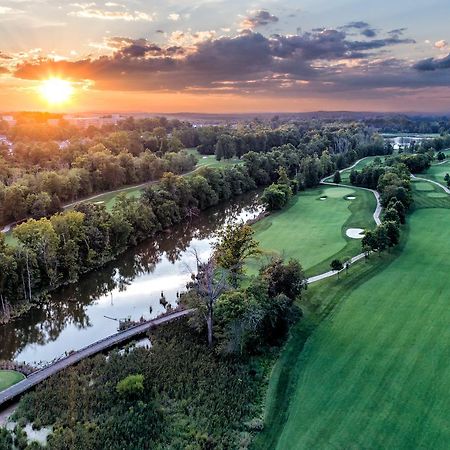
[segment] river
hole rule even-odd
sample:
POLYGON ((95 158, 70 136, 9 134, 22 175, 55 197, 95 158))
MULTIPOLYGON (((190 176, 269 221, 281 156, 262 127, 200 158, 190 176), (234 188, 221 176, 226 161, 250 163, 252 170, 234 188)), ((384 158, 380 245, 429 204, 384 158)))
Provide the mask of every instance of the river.
POLYGON ((112 319, 130 318, 137 321, 142 315, 146 319, 155 317, 165 310, 160 303, 161 291, 172 306, 177 304, 177 293, 182 292, 190 276, 189 268, 195 269, 195 259, 192 252, 195 248, 204 260, 209 256, 217 232, 228 220, 247 220, 257 216, 261 211, 258 201, 258 193, 254 192, 203 212, 188 223, 181 224, 153 239, 149 239, 120 256, 117 260, 86 276, 79 282, 59 289, 52 293, 48 301, 32 309, 18 319, 8 324, 0 326, 0 360, 13 360, 35 364, 41 364, 59 357, 71 350, 76 350, 117 331, 118 322, 112 319))

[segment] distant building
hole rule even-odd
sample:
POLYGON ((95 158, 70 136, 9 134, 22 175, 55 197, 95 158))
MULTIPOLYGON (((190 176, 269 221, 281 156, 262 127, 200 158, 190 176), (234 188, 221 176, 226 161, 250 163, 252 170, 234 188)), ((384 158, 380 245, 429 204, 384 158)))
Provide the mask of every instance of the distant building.
POLYGON ((82 128, 86 128, 90 126, 94 126, 99 127, 103 125, 111 124, 115 125, 120 120, 124 117, 118 114, 114 114, 112 115, 92 115, 80 117, 81 116, 65 116, 65 120, 70 123, 82 128))
POLYGON ((10 126, 15 125, 16 121, 12 115, 2 115, 4 116, 0 116, 0 119, 7 122, 10 126))

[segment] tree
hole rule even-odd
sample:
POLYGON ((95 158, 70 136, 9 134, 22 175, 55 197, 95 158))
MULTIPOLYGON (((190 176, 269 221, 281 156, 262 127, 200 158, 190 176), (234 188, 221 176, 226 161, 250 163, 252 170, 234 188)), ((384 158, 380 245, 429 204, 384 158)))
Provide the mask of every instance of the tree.
POLYGON ((117 383, 116 387, 116 391, 121 395, 127 398, 138 398, 144 390, 144 376, 140 374, 132 374, 134 375, 129 375, 117 383))
POLYGON ((5 242, 4 234, 2 232, 0 235, 0 323, 2 318, 9 318, 10 310, 10 301, 16 294, 13 288, 17 278, 16 272, 17 268, 17 263, 11 250, 5 242))
POLYGON ((406 209, 403 203, 396 199, 396 198, 392 198, 394 199, 391 199, 387 207, 387 211, 388 210, 392 208, 396 210, 398 214, 400 221, 401 224, 404 224, 406 221, 406 209))
POLYGON ((336 171, 333 177, 333 183, 336 184, 340 184, 341 182, 341 176, 340 171, 336 171))
POLYGON ((57 271, 57 257, 59 244, 59 240, 51 221, 45 218, 38 220, 31 219, 24 223, 19 225, 14 229, 13 234, 25 249, 33 251, 37 257, 38 264, 42 275, 51 286, 56 284, 58 274, 57 271))
POLYGON ((250 226, 243 223, 239 223, 231 224, 231 223, 218 233, 218 241, 214 246, 214 254, 218 265, 224 269, 229 271, 231 276, 232 285, 236 287, 238 283, 239 276, 243 274, 244 261, 248 258, 260 254, 259 245, 257 241, 253 239, 254 231, 250 226))
POLYGON ((400 217, 397 211, 394 207, 388 207, 384 212, 383 217, 383 221, 389 221, 394 222, 398 224, 400 224, 400 217))
POLYGON ((268 291, 269 295, 274 297, 282 293, 293 300, 295 300, 306 286, 306 279, 300 263, 296 259, 291 259, 286 263, 280 258, 273 258, 269 263, 261 268, 259 272, 262 278, 268 282, 268 291))
POLYGON ((288 200, 288 198, 285 191, 280 185, 276 184, 272 184, 264 190, 261 200, 268 210, 279 210, 283 208, 286 204, 288 200))
POLYGON ((378 226, 375 231, 375 237, 377 242, 378 252, 380 253, 388 247, 390 243, 390 240, 387 233, 387 228, 383 224, 379 226, 378 226))
POLYGON ((343 269, 343 265, 342 262, 338 259, 334 259, 333 261, 332 259, 330 266, 333 271, 337 271, 338 277, 339 280, 340 271, 343 269))
POLYGON ((370 251, 376 251, 378 248, 378 243, 376 237, 375 232, 370 230, 366 230, 363 237, 361 241, 362 248, 366 255, 367 256, 368 256, 370 251))
POLYGON ((184 298, 187 303, 197 307, 197 311, 203 316, 207 326, 207 334, 208 344, 211 348, 213 344, 213 328, 214 306, 219 298, 228 288, 228 272, 218 266, 214 253, 206 262, 202 262, 196 250, 193 251, 196 261, 196 273, 191 272, 191 276, 192 282, 187 286, 190 290, 184 298))
POLYGON ((388 247, 392 247, 398 245, 400 238, 400 233, 399 222, 395 221, 383 221, 382 226, 384 229, 387 237, 388 243, 388 247))

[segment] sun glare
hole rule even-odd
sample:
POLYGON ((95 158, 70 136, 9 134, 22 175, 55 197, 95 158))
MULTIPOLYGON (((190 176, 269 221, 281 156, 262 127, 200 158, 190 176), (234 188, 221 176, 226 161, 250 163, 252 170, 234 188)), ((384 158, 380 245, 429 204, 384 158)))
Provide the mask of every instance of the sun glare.
POLYGON ((41 95, 45 100, 47 102, 51 104, 61 104, 65 103, 69 101, 73 94, 74 90, 72 83, 66 80, 58 78, 49 78, 51 79, 44 80, 40 86, 39 90, 41 95))

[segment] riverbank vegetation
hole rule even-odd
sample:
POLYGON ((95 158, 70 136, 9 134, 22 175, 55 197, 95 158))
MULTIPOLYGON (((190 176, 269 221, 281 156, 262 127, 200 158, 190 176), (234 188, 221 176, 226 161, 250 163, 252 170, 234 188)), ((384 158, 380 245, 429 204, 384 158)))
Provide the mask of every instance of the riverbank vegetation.
POLYGON ((280 169, 300 190, 317 185, 322 177, 331 174, 338 168, 349 164, 359 157, 375 152, 389 153, 393 150, 373 135, 358 127, 349 127, 345 136, 325 135, 326 128, 322 129, 321 142, 336 140, 343 152, 331 153, 324 148, 321 152, 318 142, 310 140, 308 144, 284 145, 265 152, 248 151, 242 158, 245 164, 219 168, 203 167, 190 176, 182 177, 169 173, 164 174, 160 183, 147 187, 139 198, 118 197, 110 212, 102 204, 88 203, 76 205, 73 210, 36 220, 32 219, 16 227, 13 234, 18 244, 11 248, 0 236, 0 263, 2 267, 0 282, 0 311, 3 320, 7 320, 32 303, 39 300, 45 292, 66 283, 75 281, 84 273, 99 267, 114 258, 128 248, 161 231, 190 218, 209 207, 230 199, 250 190, 269 185, 280 178, 280 169))
MULTIPOLYGON (((136 348, 91 358, 51 378, 23 398, 14 416, 20 426, 31 422, 35 428, 51 426, 52 432, 48 439, 48 449, 116 449, 140 448, 145 449, 186 448, 197 450, 208 448, 224 449, 247 448, 252 438, 262 427, 261 413, 268 372, 291 325, 300 317, 300 309, 294 302, 299 299, 305 286, 303 272, 298 262, 293 260, 286 262, 278 259, 263 267, 258 275, 246 286, 229 287, 220 294, 214 307, 215 326, 213 347, 207 344, 205 322, 201 305, 192 318, 158 328, 151 333, 152 348, 136 348)), ((193 286, 190 299, 186 293, 183 302, 191 302, 206 294, 193 286)))

